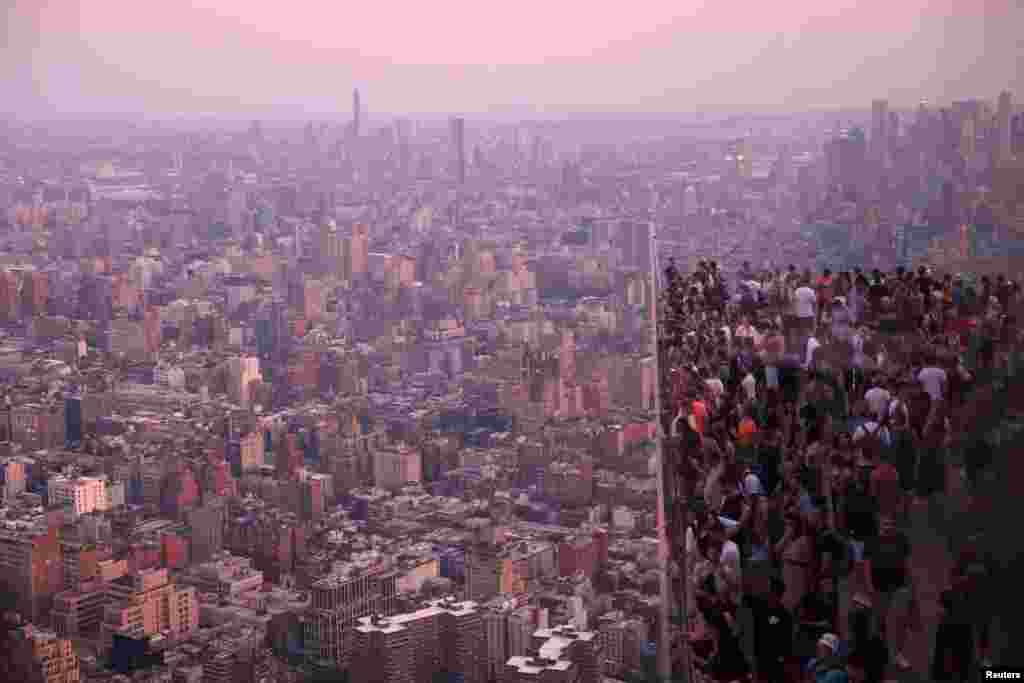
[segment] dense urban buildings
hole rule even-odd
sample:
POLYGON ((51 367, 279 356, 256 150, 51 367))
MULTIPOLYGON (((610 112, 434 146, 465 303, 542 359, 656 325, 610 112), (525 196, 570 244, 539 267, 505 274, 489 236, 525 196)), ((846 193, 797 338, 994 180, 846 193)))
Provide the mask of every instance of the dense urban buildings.
MULTIPOLYGON (((727 504, 794 472, 741 458, 778 447, 772 402, 792 372, 805 378, 783 422, 814 433, 816 409, 838 400, 816 375, 815 350, 862 333, 843 316, 879 313, 873 329, 910 319, 929 330, 932 296, 945 316, 973 301, 977 311, 927 335, 929 345, 953 337, 1002 368, 1014 359, 1013 313, 1024 268, 1024 120, 1014 95, 912 107, 880 98, 859 111, 705 120, 494 123, 460 115, 441 122, 369 115, 372 89, 364 87, 335 119, 296 125, 267 121, 208 125, 6 124, 0 144, 0 577, 19 670, 45 683, 122 680, 183 682, 341 680, 363 683, 592 683, 645 680, 696 655, 709 632, 727 644, 702 585, 689 594, 686 581, 735 554, 744 578, 756 584, 754 551, 783 532, 731 516, 727 504), (712 504, 732 526, 688 540, 679 520, 712 504), (677 495, 694 482, 679 445, 693 431, 702 484, 684 506, 677 495), (659 478, 670 483, 665 509, 659 504, 659 478), (895 286, 910 275, 923 294, 895 286), (684 637, 679 602, 693 618, 684 637), (841 287, 851 272, 866 283, 841 287)), ((857 347, 855 368, 839 382, 850 405, 829 426, 842 453, 883 402, 913 400, 877 374, 890 367, 926 374, 929 358, 903 362, 901 342, 857 347)), ((756 660, 759 607, 742 603, 745 657, 756 660)), ((814 516, 818 494, 798 487, 786 514, 814 516)), ((839 636, 842 632, 792 645, 803 666, 839 636)), ((741 589, 716 573, 719 598, 741 589)), ((908 649, 911 672, 931 665, 908 649)), ((963 373, 981 374, 964 353, 963 373)))

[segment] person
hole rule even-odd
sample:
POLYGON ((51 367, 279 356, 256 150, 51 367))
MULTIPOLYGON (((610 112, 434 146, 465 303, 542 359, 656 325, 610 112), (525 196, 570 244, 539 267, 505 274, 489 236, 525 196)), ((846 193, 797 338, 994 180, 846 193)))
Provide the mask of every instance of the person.
POLYGON ((734 619, 731 613, 718 607, 713 607, 702 610, 702 617, 711 629, 716 647, 709 663, 709 672, 713 680, 723 683, 731 683, 738 680, 745 680, 750 673, 750 666, 743 652, 740 641, 735 631, 734 624, 734 619))
POLYGON ((804 279, 794 293, 794 316, 796 320, 796 330, 799 340, 812 332, 817 314, 817 294, 810 286, 810 280, 804 279))
POLYGON ((940 596, 939 603, 941 611, 939 623, 935 633, 930 675, 931 680, 937 683, 951 683, 969 680, 974 671, 974 636, 969 620, 964 618, 962 611, 966 606, 964 599, 958 599, 953 589, 945 589, 940 596))
POLYGON ((990 635, 992 620, 992 594, 990 588, 990 582, 994 574, 994 562, 990 556, 982 550, 980 537, 975 535, 968 538, 958 553, 951 577, 953 588, 962 599, 962 613, 971 629, 973 641, 977 649, 977 660, 984 666, 991 666, 990 653, 990 635))
POLYGON ((673 256, 668 259, 668 264, 665 270, 665 275, 666 281, 670 286, 674 286, 677 282, 679 278, 679 274, 675 264, 675 260, 673 256))
POLYGON ((945 370, 940 367, 936 354, 932 352, 929 356, 927 365, 920 370, 917 376, 917 379, 928 394, 934 404, 943 400, 948 382, 948 376, 945 370))
POLYGON ((916 453, 917 443, 916 436, 910 427, 909 414, 905 409, 905 405, 900 404, 903 410, 895 410, 892 414, 890 429, 891 443, 887 450, 891 461, 898 473, 899 484, 902 498, 904 502, 904 516, 908 511, 908 507, 911 497, 916 487, 917 462, 916 453))
POLYGON ((708 406, 704 399, 700 396, 691 396, 690 407, 689 423, 692 430, 703 436, 706 432, 709 414, 708 406))
POLYGON ((830 672, 844 670, 844 665, 840 653, 840 639, 835 633, 826 633, 817 640, 815 655, 808 663, 806 669, 816 680, 824 678, 830 672))
POLYGON ((821 277, 816 284, 817 294, 816 311, 819 324, 821 315, 828 310, 831 305, 835 295, 834 288, 834 279, 830 268, 825 268, 821 277))
POLYGON ((870 481, 870 491, 873 498, 877 501, 877 505, 880 515, 898 519, 906 513, 899 472, 893 463, 891 453, 887 452, 876 462, 870 481))
POLYGON ((861 426, 857 427, 853 434, 853 443, 866 453, 866 457, 872 460, 879 459, 891 443, 891 436, 888 426, 888 410, 886 409, 883 416, 879 418, 873 415, 869 416, 866 422, 861 426))
POLYGON ((793 511, 787 514, 785 520, 785 532, 782 539, 777 543, 774 552, 782 560, 782 577, 786 587, 786 592, 783 597, 783 603, 787 609, 794 610, 800 605, 812 588, 816 569, 816 559, 814 555, 815 539, 808 529, 803 519, 797 512, 793 511))
POLYGON ((818 339, 812 332, 807 338, 806 345, 806 351, 803 363, 803 368, 807 370, 811 369, 815 362, 817 353, 822 346, 821 342, 818 339))
POLYGON ((883 385, 882 375, 876 374, 872 379, 871 386, 865 394, 864 397, 878 421, 881 421, 892 399, 892 394, 883 385))
POLYGON ((735 330, 734 335, 735 339, 748 339, 753 340, 755 347, 760 343, 760 335, 755 327, 751 323, 749 315, 744 315, 741 319, 735 330))
POLYGON ((910 663, 903 654, 914 598, 910 569, 911 545, 907 535, 897 529, 895 518, 889 517, 880 517, 879 535, 867 544, 865 550, 865 576, 876 612, 880 632, 884 634, 886 641, 892 650, 895 663, 902 669, 910 669, 910 663))
POLYGON ((758 683, 784 683, 786 679, 786 663, 792 652, 793 646, 794 625, 793 616, 782 603, 782 598, 785 592, 784 582, 776 576, 770 580, 770 592, 764 599, 748 598, 747 604, 751 607, 754 618, 754 651, 758 683))
POLYGON ((851 335, 851 327, 853 318, 846 303, 846 299, 842 297, 835 297, 831 303, 831 334, 833 339, 839 342, 845 343, 849 342, 851 335))

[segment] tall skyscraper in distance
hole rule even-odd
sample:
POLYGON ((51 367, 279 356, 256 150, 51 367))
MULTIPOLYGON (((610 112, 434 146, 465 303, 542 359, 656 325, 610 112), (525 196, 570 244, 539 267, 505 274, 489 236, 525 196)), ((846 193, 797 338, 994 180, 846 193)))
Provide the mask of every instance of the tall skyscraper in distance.
POLYGON ((870 156, 873 163, 884 164, 887 156, 889 119, 888 112, 888 101, 879 99, 872 102, 872 123, 870 143, 870 156))
POLYGON ((359 89, 357 87, 353 92, 353 122, 352 127, 353 137, 359 137, 361 124, 361 101, 359 89))
POLYGON ((410 121, 406 119, 399 119, 394 122, 394 135, 398 149, 397 165, 402 174, 410 172, 411 166, 411 150, 410 146, 411 128, 410 121))
POLYGON ((454 169, 457 181, 460 185, 465 183, 465 152, 464 131, 465 123, 463 118, 459 117, 452 117, 450 121, 450 141, 452 146, 454 169))
POLYGON ((262 123, 258 120, 252 120, 249 130, 249 138, 250 142, 255 143, 261 142, 263 139, 262 123))
POLYGON ((998 163, 1004 163, 1011 158, 1013 153, 1012 146, 1012 136, 1011 127, 1013 107, 1012 94, 1007 91, 1003 91, 1000 95, 998 100, 997 115, 997 125, 998 131, 996 157, 998 163))

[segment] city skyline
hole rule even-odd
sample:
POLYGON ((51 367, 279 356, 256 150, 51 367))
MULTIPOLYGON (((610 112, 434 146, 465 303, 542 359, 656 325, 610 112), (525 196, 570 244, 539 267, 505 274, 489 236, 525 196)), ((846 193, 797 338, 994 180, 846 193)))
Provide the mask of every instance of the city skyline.
POLYGON ((428 11, 405 9, 398 23, 382 9, 362 8, 357 15, 331 15, 300 4, 285 12, 220 3, 218 8, 132 10, 99 0, 81 0, 60 6, 9 11, 5 78, 18 116, 46 118, 105 113, 192 116, 294 118, 349 110, 352 89, 359 88, 376 116, 386 117, 406 112, 480 114, 528 117, 586 113, 663 113, 746 110, 762 112, 844 108, 881 97, 895 108, 912 106, 920 100, 947 101, 1024 89, 1018 64, 1023 50, 1011 32, 1024 10, 1005 0, 973 4, 919 0, 890 6, 879 3, 834 3, 826 9, 796 1, 766 10, 692 2, 670 7, 659 2, 628 12, 565 5, 552 12, 530 4, 489 17, 458 2, 428 11))

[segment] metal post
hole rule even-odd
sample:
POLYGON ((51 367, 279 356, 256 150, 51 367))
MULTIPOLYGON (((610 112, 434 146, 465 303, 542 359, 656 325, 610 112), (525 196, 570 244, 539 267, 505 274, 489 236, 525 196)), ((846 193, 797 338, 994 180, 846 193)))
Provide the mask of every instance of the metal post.
MULTIPOLYGON (((692 680, 689 645, 685 642, 689 612, 687 584, 689 571, 685 548, 686 530, 689 524, 688 501, 683 499, 688 489, 687 482, 678 481, 678 468, 667 466, 664 448, 665 438, 661 401, 662 373, 659 342, 660 332, 658 309, 660 287, 656 237, 651 233, 652 293, 652 334, 655 350, 655 370, 659 383, 654 405, 657 413, 655 444, 657 463, 657 483, 659 514, 659 526, 661 609, 661 642, 669 646, 674 630, 671 626, 670 615, 673 606, 678 603, 682 625, 680 636, 684 639, 677 667, 670 647, 659 647, 658 667, 660 680, 673 683, 688 683, 692 680), (679 581, 676 590, 679 594, 677 603, 673 602, 670 569, 674 560, 679 570, 679 581), (667 493, 671 486, 672 504, 670 509, 667 493), (668 528, 675 530, 675 537, 669 538, 668 528)), ((673 434, 673 443, 680 447, 679 439, 673 434)))
POLYGON ((651 337, 653 346, 655 378, 658 384, 654 400, 655 424, 656 432, 654 440, 656 457, 659 552, 660 598, 659 640, 657 651, 657 668, 659 679, 664 683, 672 681, 672 646, 670 623, 671 588, 669 572, 670 552, 667 534, 668 511, 666 505, 662 442, 664 437, 662 424, 661 403, 661 376, 658 319, 658 269, 656 238, 652 229, 649 241, 651 271, 650 276, 651 291, 650 295, 651 327, 651 337))

